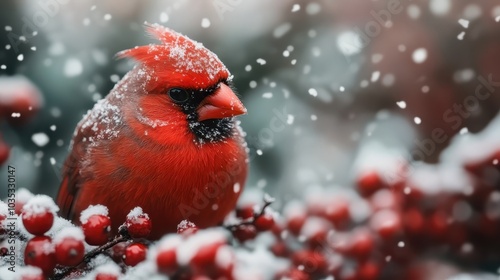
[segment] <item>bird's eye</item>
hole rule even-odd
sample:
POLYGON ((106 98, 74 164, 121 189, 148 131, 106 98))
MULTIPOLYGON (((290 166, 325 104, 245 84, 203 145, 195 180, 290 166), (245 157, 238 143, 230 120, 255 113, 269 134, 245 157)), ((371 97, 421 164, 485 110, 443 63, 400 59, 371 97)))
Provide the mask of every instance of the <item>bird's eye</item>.
POLYGON ((173 101, 178 103, 182 103, 186 102, 189 98, 189 93, 185 90, 178 88, 173 88, 169 90, 168 93, 170 97, 173 101))

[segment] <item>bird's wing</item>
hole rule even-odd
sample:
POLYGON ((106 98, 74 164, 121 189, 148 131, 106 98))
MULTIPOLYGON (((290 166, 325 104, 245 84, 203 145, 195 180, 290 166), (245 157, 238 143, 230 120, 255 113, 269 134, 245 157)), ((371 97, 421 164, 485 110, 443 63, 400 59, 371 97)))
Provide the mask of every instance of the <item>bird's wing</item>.
POLYGON ((62 217, 72 220, 74 212, 72 213, 73 204, 78 194, 81 183, 80 170, 81 166, 80 166, 82 159, 83 159, 88 148, 88 142, 81 141, 85 138, 92 137, 93 131, 89 129, 82 130, 79 125, 77 132, 73 139, 73 146, 67 159, 64 164, 62 172, 62 180, 57 197, 57 203, 60 208, 60 213, 62 217))

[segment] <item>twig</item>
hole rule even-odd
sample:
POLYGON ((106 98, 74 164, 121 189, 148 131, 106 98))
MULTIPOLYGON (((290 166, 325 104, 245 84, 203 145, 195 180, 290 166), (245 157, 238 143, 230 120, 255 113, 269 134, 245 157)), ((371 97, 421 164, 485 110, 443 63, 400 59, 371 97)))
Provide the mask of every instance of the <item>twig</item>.
POLYGON ((233 230, 241 226, 246 225, 254 225, 255 221, 260 217, 264 215, 265 213, 266 208, 272 204, 275 200, 275 199, 266 194, 264 196, 264 204, 259 212, 253 214, 253 217, 249 218, 246 220, 236 224, 223 226, 229 230, 233 230))

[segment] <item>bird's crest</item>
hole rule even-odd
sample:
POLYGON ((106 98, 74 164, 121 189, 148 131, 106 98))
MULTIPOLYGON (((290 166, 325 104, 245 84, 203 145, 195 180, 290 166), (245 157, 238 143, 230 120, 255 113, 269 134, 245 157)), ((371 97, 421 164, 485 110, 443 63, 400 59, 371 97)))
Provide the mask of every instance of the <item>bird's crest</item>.
POLYGON ((142 46, 138 46, 134 48, 120 52, 116 55, 120 58, 128 57, 133 58, 155 71, 152 75, 155 79, 151 82, 168 80, 170 85, 186 85, 192 88, 204 89, 211 86, 215 83, 221 80, 228 79, 230 73, 224 65, 215 54, 203 46, 202 44, 191 39, 186 36, 158 24, 146 24, 146 31, 155 38, 159 40, 162 44, 153 44, 142 46))

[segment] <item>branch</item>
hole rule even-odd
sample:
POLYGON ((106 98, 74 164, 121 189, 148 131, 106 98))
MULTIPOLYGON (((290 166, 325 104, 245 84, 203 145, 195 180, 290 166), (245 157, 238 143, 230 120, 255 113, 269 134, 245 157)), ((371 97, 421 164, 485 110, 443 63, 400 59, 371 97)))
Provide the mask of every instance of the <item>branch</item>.
POLYGON ((266 208, 270 206, 270 205, 276 200, 267 194, 265 194, 263 199, 264 203, 264 204, 261 209, 258 213, 254 213, 253 217, 239 223, 231 225, 227 225, 223 227, 229 230, 233 230, 243 225, 254 225, 254 224, 257 219, 265 214, 266 208))

